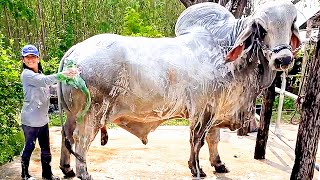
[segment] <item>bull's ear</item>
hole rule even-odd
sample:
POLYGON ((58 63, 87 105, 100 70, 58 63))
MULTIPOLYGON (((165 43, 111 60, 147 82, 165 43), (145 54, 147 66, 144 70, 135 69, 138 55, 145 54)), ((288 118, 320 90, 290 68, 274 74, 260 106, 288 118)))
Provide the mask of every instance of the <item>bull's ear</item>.
MULTIPOLYGON (((293 32, 291 39, 290 44, 292 48, 293 51, 301 45, 301 42, 299 36, 298 36, 294 33, 293 32)), ((298 51, 294 52, 294 56, 296 56, 297 52, 298 51)))
POLYGON ((232 50, 228 52, 227 56, 225 58, 226 61, 229 62, 235 61, 240 56, 244 49, 244 45, 242 44, 238 45, 238 46, 233 48, 232 50))
POLYGON ((253 26, 251 25, 249 25, 241 32, 238 38, 237 38, 235 43, 233 47, 227 54, 225 58, 225 61, 230 62, 234 61, 239 58, 240 54, 241 55, 245 48, 245 41, 252 35, 253 31, 253 26))
MULTIPOLYGON (((301 45, 301 43, 299 33, 298 27, 294 24, 292 26, 292 34, 291 38, 290 43, 291 46, 293 51, 301 45)), ((294 52, 294 56, 296 56, 297 52, 294 52)))

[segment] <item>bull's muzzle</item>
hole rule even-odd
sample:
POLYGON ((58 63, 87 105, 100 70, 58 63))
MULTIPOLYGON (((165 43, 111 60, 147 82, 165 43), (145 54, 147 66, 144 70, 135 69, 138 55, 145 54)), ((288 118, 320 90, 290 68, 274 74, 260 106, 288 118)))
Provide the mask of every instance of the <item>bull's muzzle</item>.
POLYGON ((283 56, 285 57, 280 57, 275 59, 274 62, 274 66, 278 69, 284 69, 288 68, 291 63, 292 63, 293 59, 293 57, 291 56, 283 56))

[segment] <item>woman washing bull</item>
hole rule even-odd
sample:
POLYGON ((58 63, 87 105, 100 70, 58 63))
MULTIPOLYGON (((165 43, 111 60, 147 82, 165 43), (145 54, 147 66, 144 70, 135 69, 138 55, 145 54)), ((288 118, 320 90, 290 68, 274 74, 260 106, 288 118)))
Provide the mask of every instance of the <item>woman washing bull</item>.
POLYGON ((21 113, 21 123, 25 138, 25 145, 22 154, 21 159, 22 171, 21 175, 22 179, 35 179, 29 174, 28 169, 31 155, 35 147, 36 138, 38 140, 41 150, 41 154, 42 176, 44 179, 53 180, 61 179, 58 177, 53 175, 50 163, 52 158, 50 150, 49 131, 48 123, 49 121, 48 115, 49 103, 49 86, 57 83, 59 78, 64 77, 73 78, 79 74, 78 69, 70 69, 57 74, 48 75, 44 75, 42 67, 40 62, 38 49, 33 45, 27 45, 23 47, 21 52, 23 65, 23 71, 21 75, 22 85, 23 85, 24 99, 23 107, 21 113))

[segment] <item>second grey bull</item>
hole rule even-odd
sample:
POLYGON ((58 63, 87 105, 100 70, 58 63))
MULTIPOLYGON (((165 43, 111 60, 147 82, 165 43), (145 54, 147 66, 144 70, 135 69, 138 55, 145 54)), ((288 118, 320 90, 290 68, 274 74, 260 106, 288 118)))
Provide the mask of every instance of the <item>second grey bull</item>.
MULTIPOLYGON (((79 90, 60 84, 59 92, 62 104, 67 116, 67 120, 64 126, 67 138, 75 145, 75 151, 85 158, 91 144, 100 128, 104 127, 107 122, 113 122, 140 138, 143 143, 147 144, 147 136, 149 132, 155 130, 162 122, 175 118, 185 118, 191 120, 190 131, 190 158, 188 162, 193 177, 206 177, 199 165, 199 152, 206 139, 209 148, 211 165, 215 168, 216 172, 222 173, 229 172, 218 155, 219 128, 229 127, 232 131, 240 128, 247 119, 246 112, 252 112, 253 102, 260 92, 271 84, 277 71, 287 70, 293 63, 293 58, 300 43, 298 30, 294 23, 297 15, 294 5, 288 2, 265 5, 259 9, 250 17, 236 20, 226 8, 214 3, 204 3, 191 6, 182 13, 176 23, 176 38, 156 38, 128 37, 112 34, 103 34, 94 36, 74 46, 66 53, 61 62, 60 70, 67 59, 74 60, 81 70, 81 76, 86 82, 92 97, 92 104, 82 123, 78 123, 76 119, 85 101, 85 97, 79 90)), ((63 137, 60 166, 65 175, 75 175, 70 165, 70 154, 65 146, 63 137)), ((85 162, 76 160, 76 175, 81 179, 91 179, 85 162)))

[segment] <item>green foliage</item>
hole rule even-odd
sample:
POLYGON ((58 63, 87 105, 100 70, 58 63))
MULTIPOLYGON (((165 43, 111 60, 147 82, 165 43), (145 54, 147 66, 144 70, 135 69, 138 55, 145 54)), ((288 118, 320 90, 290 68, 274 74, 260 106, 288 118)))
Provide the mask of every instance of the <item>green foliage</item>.
POLYGON ((67 22, 64 28, 64 30, 61 30, 55 33, 49 34, 47 38, 47 48, 49 49, 48 53, 48 57, 45 57, 46 60, 51 58, 52 59, 61 59, 66 51, 73 45, 76 43, 75 40, 74 28, 71 23, 67 22))
POLYGON ((0 120, 6 122, 1 123, 2 128, 11 127, 17 124, 14 119, 16 114, 20 110, 22 103, 22 99, 23 95, 22 90, 22 86, 20 80, 21 64, 20 60, 13 59, 13 54, 10 46, 5 46, 3 39, 4 39, 4 35, 0 34, 0 73, 1 82, 0 83, 0 120))
POLYGON ((54 58, 52 58, 46 61, 43 61, 42 59, 41 63, 43 67, 44 73, 45 74, 50 74, 57 73, 60 62, 60 60, 56 57, 54 58))
MULTIPOLYGON (((301 118, 301 114, 297 111, 298 112, 294 111, 282 111, 281 118, 281 122, 289 123, 294 122, 299 122, 301 118)), ((278 113, 277 111, 273 111, 271 119, 271 122, 275 123, 277 119, 278 113)))
MULTIPOLYGON (((282 112, 281 117, 282 122, 290 123, 292 119, 292 121, 297 122, 299 121, 301 116, 299 112, 300 111, 296 111, 295 102, 295 100, 289 97, 287 97, 285 96, 283 104, 282 112)), ((273 109, 271 121, 274 122, 277 120, 278 112, 279 99, 279 95, 277 96, 276 97, 273 105, 273 109)), ((260 96, 256 101, 256 104, 262 104, 262 100, 260 96)))
POLYGON ((140 16, 139 12, 138 12, 134 9, 130 7, 127 7, 126 10, 124 20, 124 26, 122 34, 125 35, 136 36, 155 37, 162 37, 163 35, 152 27, 152 26, 146 24, 140 16))
POLYGON ((177 19, 181 12, 185 9, 180 1, 162 0, 110 0, 106 1, 84 0, 77 1, 73 0, 60 2, 61 1, 41 0, 43 1, 30 0, 26 1, 18 0, 15 1, 9 0, 0 1, 0 21, 3 26, 0 26, 0 30, 9 38, 15 39, 13 46, 14 51, 20 51, 21 46, 21 42, 35 44, 40 50, 44 61, 57 57, 61 59, 63 55, 71 46, 88 38, 94 35, 104 33, 112 33, 128 35, 153 37, 166 36, 174 36, 174 26, 177 19))
POLYGON ((0 165, 1 165, 9 161, 12 161, 14 156, 19 155, 24 146, 24 137, 22 131, 18 129, 14 128, 13 128, 10 133, 11 134, 5 134, 1 132, 0 135, 0 142, 1 140, 0 147, 0 165))
MULTIPOLYGON (((54 113, 50 113, 52 114, 49 114, 49 120, 50 118, 49 123, 50 128, 52 126, 61 126, 61 122, 59 114, 54 113)), ((64 113, 63 115, 63 123, 64 123, 66 119, 66 115, 64 113)))
POLYGON ((179 119, 174 119, 167 121, 166 121, 160 125, 164 126, 188 126, 190 125, 190 121, 186 119, 182 119, 178 118, 179 119))
POLYGON ((1 78, 0 85, 0 143, 0 164, 12 159, 14 155, 18 155, 23 147, 23 138, 21 138, 21 132, 19 128, 19 125, 16 120, 21 108, 23 96, 22 87, 20 80, 21 64, 20 60, 15 59, 11 48, 13 41, 9 41, 8 46, 4 42, 4 35, 0 33, 0 80, 1 78))
MULTIPOLYGON (((295 105, 295 100, 289 97, 286 97, 285 95, 283 105, 283 110, 294 110, 296 108, 295 105)), ((279 103, 279 96, 278 94, 275 98, 275 100, 273 104, 273 110, 277 111, 279 103)), ((260 96, 258 99, 257 97, 256 104, 262 104, 262 100, 260 96)))
MULTIPOLYGON (((295 108, 295 100, 289 97, 286 97, 285 95, 283 105, 283 110, 294 110, 295 108)), ((275 101, 273 105, 273 109, 277 109, 279 104, 279 96, 276 96, 275 101)))

